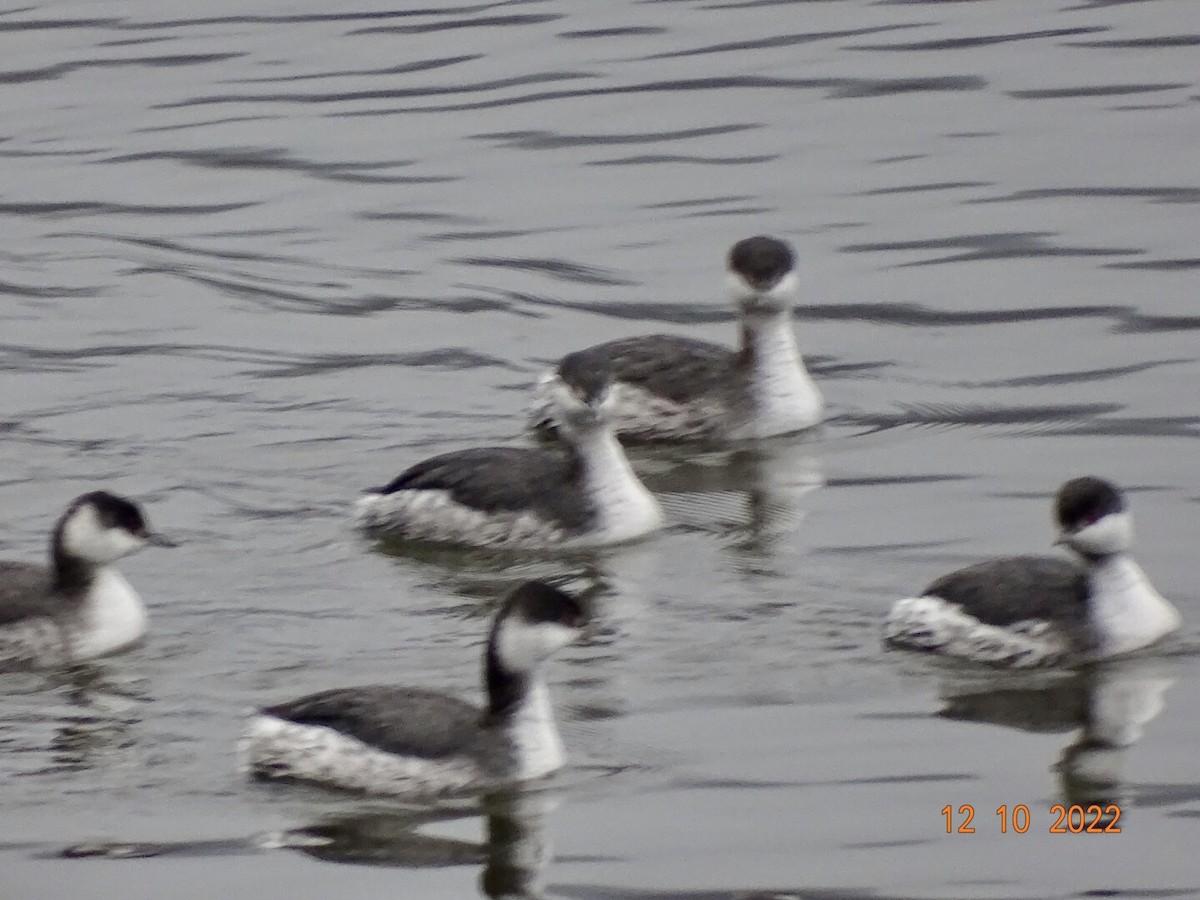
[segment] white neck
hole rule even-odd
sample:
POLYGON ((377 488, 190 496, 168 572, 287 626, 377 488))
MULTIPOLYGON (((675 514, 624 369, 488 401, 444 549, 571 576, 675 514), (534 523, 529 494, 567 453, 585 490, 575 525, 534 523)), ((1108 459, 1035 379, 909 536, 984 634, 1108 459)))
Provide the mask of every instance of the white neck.
POLYGON ((539 673, 535 673, 530 676, 527 693, 518 706, 510 715, 504 726, 505 732, 511 744, 516 770, 514 777, 521 780, 540 778, 562 767, 565 762, 565 751, 555 723, 548 690, 539 673))
POLYGON ((1090 614, 1098 639, 1095 656, 1108 657, 1130 652, 1152 644, 1180 626, 1181 618, 1175 607, 1155 590, 1141 569, 1127 553, 1117 553, 1099 560, 1093 564, 1089 572, 1091 596, 1090 614))
POLYGON ((634 538, 656 529, 662 525, 662 512, 659 504, 634 473, 622 448, 610 429, 598 428, 581 435, 577 447, 584 470, 585 487, 596 506, 599 519, 598 527, 606 541, 611 542, 634 538))
POLYGON ((790 309, 770 316, 744 316, 741 322, 743 349, 751 354, 750 390, 753 407, 752 417, 739 437, 766 437, 808 428, 820 422, 824 405, 822 395, 807 371, 795 339, 790 309))
POLYGON ((148 615, 140 598, 125 578, 115 568, 103 567, 96 571, 78 618, 69 628, 72 656, 80 660, 106 655, 122 649, 136 642, 145 633, 148 615))

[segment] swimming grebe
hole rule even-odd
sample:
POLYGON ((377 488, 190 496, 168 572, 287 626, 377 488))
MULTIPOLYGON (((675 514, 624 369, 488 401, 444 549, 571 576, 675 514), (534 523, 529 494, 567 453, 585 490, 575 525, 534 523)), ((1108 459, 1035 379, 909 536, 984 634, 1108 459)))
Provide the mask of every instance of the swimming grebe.
POLYGON ((484 653, 486 709, 434 691, 396 686, 371 686, 330 690, 264 708, 251 720, 242 746, 250 772, 260 777, 296 779, 366 793, 398 795, 435 794, 486 788, 499 783, 541 778, 561 768, 565 759, 541 666, 553 653, 577 639, 586 615, 577 599, 541 582, 525 582, 509 595, 493 622, 484 653))
POLYGON ((884 638, 887 643, 1001 666, 1030 667, 1117 656, 1148 646, 1180 626, 1181 617, 1173 605, 1157 593, 1131 556, 1132 524, 1122 492, 1108 482, 1092 476, 1068 480, 1058 491, 1055 507, 1061 543, 1079 555, 1080 563, 1052 557, 1018 556, 987 561, 941 576, 918 597, 897 601, 887 619, 884 638))
POLYGON ((147 546, 175 547, 175 543, 151 531, 138 504, 102 490, 80 495, 71 502, 54 527, 51 538, 49 567, 23 562, 0 562, 0 669, 23 669, 59 666, 114 653, 135 643, 145 633, 147 616, 141 599, 112 563, 147 546))
POLYGON ((540 431, 553 431, 554 423, 548 389, 556 377, 571 383, 573 376, 594 371, 611 372, 614 396, 611 417, 613 428, 621 437, 641 441, 736 440, 771 437, 803 430, 820 423, 825 403, 807 370, 795 340, 792 317, 797 285, 794 254, 788 244, 772 237, 758 236, 737 242, 728 255, 729 286, 739 310, 741 345, 736 351, 721 345, 682 336, 657 334, 616 340, 572 353, 539 378, 534 393, 531 426, 540 431))
POLYGON ((355 516, 358 526, 381 536, 410 540, 492 547, 521 548, 604 545, 632 540, 660 528, 663 518, 659 504, 636 476, 607 422, 613 396, 608 380, 600 374, 570 383, 557 378, 547 387, 553 413, 566 444, 565 452, 528 448, 486 447, 447 453, 417 463, 381 489, 369 493, 356 503, 355 516))

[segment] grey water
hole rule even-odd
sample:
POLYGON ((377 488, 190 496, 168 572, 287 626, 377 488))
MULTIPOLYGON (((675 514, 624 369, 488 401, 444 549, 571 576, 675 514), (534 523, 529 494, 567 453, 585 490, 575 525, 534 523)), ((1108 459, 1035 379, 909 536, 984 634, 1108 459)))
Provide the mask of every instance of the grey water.
POLYGON ((182 547, 132 557, 122 568, 152 607, 145 646, 80 673, 0 679, 0 859, 4 897, 452 897, 527 894, 581 899, 1200 896, 1200 719, 1198 297, 1200 185, 1200 7, 1190 0, 825 0, 528 0, 447 4, 25 0, 0 12, 0 555, 39 559, 54 519, 71 496, 100 485, 138 498, 182 547), (829 423, 810 435, 732 451, 638 448, 633 463, 671 513, 668 531, 643 543, 583 557, 384 552, 347 527, 352 498, 429 453, 485 443, 522 444, 526 393, 542 366, 564 352, 604 339, 659 330, 733 343, 736 325, 723 293, 723 254, 737 238, 782 235, 798 248, 805 290, 796 333, 831 407, 829 423), (474 695, 486 618, 506 586, 534 575, 595 593, 595 623, 550 673, 571 767, 545 789, 474 804, 412 807, 247 782, 237 769, 236 738, 248 708, 320 687, 396 680, 474 695), (946 569, 996 553, 1051 552, 1050 496, 1063 479, 1088 472, 1128 488, 1143 567, 1187 623, 1156 655, 1091 672, 1002 679, 880 648, 884 611, 946 569), (1121 833, 1054 833, 1054 804, 1119 806, 1121 833), (995 813, 1028 808, 1024 834, 995 813))

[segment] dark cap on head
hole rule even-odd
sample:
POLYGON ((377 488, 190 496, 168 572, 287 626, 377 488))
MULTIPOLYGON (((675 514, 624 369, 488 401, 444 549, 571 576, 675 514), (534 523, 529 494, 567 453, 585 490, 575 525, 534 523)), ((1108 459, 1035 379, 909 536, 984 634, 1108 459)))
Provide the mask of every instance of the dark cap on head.
POLYGON ((586 620, 586 614, 580 602, 574 597, 541 581, 528 581, 519 585, 509 594, 499 617, 517 616, 529 624, 554 623, 571 628, 580 628, 586 620))
POLYGON ((119 528, 135 535, 144 535, 147 529, 146 521, 140 508, 136 503, 106 491, 93 491, 77 497, 68 507, 66 517, 70 515, 81 508, 89 505, 94 508, 100 524, 108 528, 119 528))
POLYGON ((177 547, 175 542, 151 530, 140 506, 135 502, 103 490, 99 490, 80 495, 69 504, 59 523, 56 533, 61 530, 63 523, 82 507, 91 506, 95 511, 99 522, 103 527, 120 529, 145 540, 152 545, 164 547, 177 547))
POLYGON ((1065 532, 1074 532, 1110 514, 1122 512, 1127 508, 1121 491, 1110 483, 1097 477, 1085 476, 1066 481, 1060 488, 1056 495, 1055 512, 1057 523, 1065 532))
POLYGON ((728 268, 742 276, 753 287, 763 290, 770 289, 795 266, 795 258, 793 252, 788 244, 775 238, 764 236, 756 236, 739 241, 734 245, 730 252, 728 260, 728 268))

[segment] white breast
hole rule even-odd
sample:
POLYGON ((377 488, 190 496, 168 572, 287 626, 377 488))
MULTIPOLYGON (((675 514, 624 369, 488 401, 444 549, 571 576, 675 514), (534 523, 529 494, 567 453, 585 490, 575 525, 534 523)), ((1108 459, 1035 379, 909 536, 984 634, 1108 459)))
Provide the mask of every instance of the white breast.
POLYGON ((125 648, 139 640, 145 633, 147 622, 146 610, 140 598, 125 578, 115 569, 104 567, 97 572, 77 620, 67 626, 71 657, 78 659, 86 659, 106 655, 125 648))
POLYGON ((1092 594, 1090 604, 1092 621, 1098 636, 1097 657, 1108 657, 1127 653, 1152 644, 1179 627, 1182 619, 1176 608, 1155 590, 1139 566, 1128 555, 1118 554, 1097 563, 1089 573, 1092 594))

